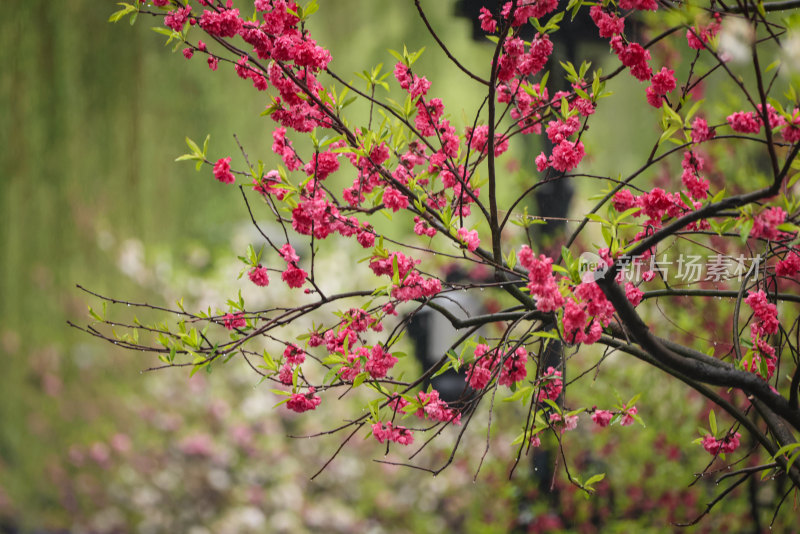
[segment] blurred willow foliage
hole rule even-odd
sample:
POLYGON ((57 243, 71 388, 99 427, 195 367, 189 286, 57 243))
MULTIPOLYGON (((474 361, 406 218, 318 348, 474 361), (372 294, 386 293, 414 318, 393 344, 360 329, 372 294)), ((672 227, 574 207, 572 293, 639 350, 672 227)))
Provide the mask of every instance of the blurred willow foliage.
MULTIPOLYGON (((237 155, 234 132, 254 158, 271 159, 268 119, 258 117, 268 98, 224 72, 210 73, 202 58, 187 61, 158 47, 163 38, 148 30, 158 22, 142 21, 134 27, 106 22, 116 2, 27 0, 9 5, 0 21, 0 56, 4 68, 0 80, 0 206, 3 216, 0 238, 0 352, 3 363, 0 391, 0 532, 5 524, 69 529, 76 512, 87 507, 77 496, 66 495, 58 481, 70 476, 69 447, 106 440, 115 432, 139 428, 130 424, 131 406, 152 404, 145 382, 159 383, 170 378, 137 373, 151 362, 133 359, 68 328, 65 320, 81 321, 86 315, 87 296, 74 287, 78 282, 100 293, 163 300, 156 282, 120 266, 120 261, 153 263, 157 256, 201 278, 219 258, 231 260, 231 229, 248 217, 237 191, 222 188, 207 172, 197 173, 191 165, 172 162, 185 149, 184 136, 199 140, 210 134, 212 156, 237 155)), ((405 41, 410 48, 432 45, 427 35, 417 36, 414 11, 410 3, 383 4, 341 0, 341 8, 317 21, 319 38, 332 44, 339 71, 347 73, 391 58, 384 50, 405 41)), ((468 21, 444 29, 460 47, 483 48, 469 41, 468 21)), ((446 86, 452 72, 442 68, 432 81, 446 86)), ((441 19, 450 14, 451 6, 442 3, 431 16, 441 19)))

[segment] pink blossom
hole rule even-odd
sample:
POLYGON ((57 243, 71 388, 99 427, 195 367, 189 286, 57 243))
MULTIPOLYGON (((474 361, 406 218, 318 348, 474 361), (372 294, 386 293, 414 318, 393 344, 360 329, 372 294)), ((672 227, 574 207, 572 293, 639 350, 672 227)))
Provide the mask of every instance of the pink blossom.
POLYGON ((302 364, 305 360, 305 353, 299 346, 289 343, 283 352, 283 356, 287 363, 294 365, 298 365, 302 364))
POLYGON ((668 69, 667 67, 663 67, 659 72, 654 74, 651 80, 652 87, 654 92, 659 95, 665 95, 675 89, 676 85, 676 80, 674 74, 674 70, 668 69))
POLYGON ((410 70, 404 63, 398 62, 394 68, 394 73, 395 77, 398 81, 401 87, 406 90, 410 87, 412 80, 410 70))
POLYGON ((417 235, 430 237, 434 236, 438 231, 433 227, 428 226, 428 222, 418 216, 415 216, 414 219, 415 224, 414 231, 417 235))
POLYGON ((733 130, 733 131, 741 133, 759 133, 762 123, 760 117, 757 116, 755 112, 747 112, 739 111, 728 116, 726 120, 733 130))
POLYGON ((711 139, 715 137, 716 133, 714 129, 709 129, 706 120, 700 117, 696 117, 693 121, 691 126, 692 130, 691 134, 693 143, 700 143, 711 139))
POLYGON ((213 56, 210 56, 207 60, 210 70, 215 71, 217 70, 218 66, 218 61, 217 57, 213 56))
POLYGON ((600 4, 595 4, 590 9, 590 15, 593 21, 598 28, 600 37, 609 38, 616 34, 622 34, 624 30, 624 23, 625 19, 621 18, 614 14, 610 14, 603 10, 600 4))
POLYGON ((737 432, 735 433, 726 435, 722 440, 718 440, 708 433, 703 438, 702 445, 707 452, 715 456, 721 453, 732 453, 739 447, 741 434, 737 432))
POLYGON ((560 143, 577 132, 580 128, 580 120, 575 115, 563 121, 560 119, 556 121, 549 121, 547 129, 547 135, 551 142, 554 144, 560 143))
POLYGON ((439 391, 433 390, 428 393, 424 392, 418 392, 418 398, 423 407, 415 413, 419 417, 441 422, 450 422, 456 425, 460 425, 461 414, 454 410, 449 408, 447 403, 439 398, 439 391))
POLYGON ((610 423, 613 416, 613 413, 607 410, 595 410, 591 417, 596 424, 601 427, 607 427, 610 423))
POLYGON ((543 373, 541 378, 542 382, 538 396, 538 400, 542 401, 546 399, 555 400, 560 396, 563 389, 562 373, 551 366, 543 373))
POLYGON ((375 345, 369 353, 366 364, 366 371, 374 378, 384 378, 388 372, 398 361, 398 359, 387 352, 385 350, 381 345, 375 345))
POLYGON ((381 443, 388 441, 396 442, 402 445, 409 445, 413 443, 413 433, 408 429, 401 426, 394 426, 392 422, 382 423, 379 422, 372 425, 372 431, 375 438, 381 443))
POLYGON ((635 420, 633 416, 638 413, 638 409, 634 406, 633 407, 626 409, 623 406, 623 416, 620 422, 621 426, 629 426, 633 424, 635 420))
POLYGON ((775 240, 779 238, 780 232, 777 227, 784 222, 787 214, 781 207, 770 207, 760 213, 753 218, 754 223, 750 233, 750 237, 755 238, 759 238, 771 240, 775 240))
POLYGON ((250 270, 248 275, 251 281, 256 285, 262 287, 268 286, 269 280, 267 269, 259 264, 258 266, 250 270))
POLYGON ((287 408, 298 413, 301 413, 306 411, 313 410, 321 403, 321 398, 314 394, 315 390, 313 386, 308 388, 308 393, 304 394, 299 393, 295 393, 291 395, 290 399, 287 403, 287 408))
POLYGON ((688 151, 684 153, 682 164, 683 171, 682 174, 682 181, 689 193, 690 198, 697 199, 705 199, 708 195, 709 182, 701 177, 699 173, 703 169, 704 161, 695 151, 688 151))
POLYGON ((523 245, 518 256, 521 266, 529 270, 528 274, 529 282, 527 286, 531 294, 536 297, 536 301, 537 309, 543 312, 549 312, 554 311, 562 307, 564 303, 564 299, 552 273, 552 266, 553 260, 543 255, 536 259, 531 250, 527 245, 523 245))
POLYGON ((375 235, 371 232, 363 229, 358 231, 357 236, 357 242, 364 248, 370 248, 374 246, 375 240, 375 235))
POLYGON ((489 347, 485 344, 478 344, 474 351, 474 356, 475 360, 468 368, 466 380, 472 388, 477 390, 484 389, 488 384, 491 379, 492 371, 496 361, 496 351, 489 352, 489 347))
POLYGON ((719 31, 721 27, 721 15, 718 13, 714 13, 714 20, 707 25, 688 29, 686 35, 689 47, 696 50, 701 50, 705 49, 705 44, 709 42, 719 31))
POLYGON ((636 199, 630 190, 622 189, 615 194, 612 200, 615 210, 623 212, 635 206, 636 204, 636 199))
POLYGON ((480 19, 480 26, 482 30, 488 33, 494 33, 496 29, 497 25, 496 21, 493 17, 490 11, 485 7, 481 7, 480 10, 479 21, 480 19))
POLYGON ((293 381, 293 369, 290 363, 285 363, 279 370, 278 378, 281 383, 285 385, 291 385, 293 381))
POLYGON ((408 206, 409 202, 407 197, 399 191, 392 187, 388 187, 384 190, 383 197, 383 204, 394 212, 404 209, 408 206))
POLYGON ((559 427, 562 434, 569 430, 573 430, 577 427, 578 417, 577 415, 573 415, 564 417, 560 414, 556 413, 551 413, 549 417, 549 421, 551 425, 555 427, 559 427))
POLYGON ((236 328, 242 328, 246 326, 246 321, 243 313, 238 313, 234 314, 228 313, 223 318, 225 328, 232 330, 236 328))
POLYGON ((293 265, 289 265, 287 269, 281 275, 282 280, 291 288, 299 288, 304 284, 307 274, 304 270, 293 265))
POLYGON ((308 176, 314 176, 321 181, 325 179, 339 168, 338 155, 332 152, 315 153, 303 169, 308 176))
POLYGON ((626 46, 622 42, 620 36, 616 35, 611 39, 612 47, 623 65, 630 68, 632 75, 640 81, 646 81, 650 79, 652 75, 652 71, 647 62, 651 57, 650 52, 637 43, 631 43, 626 46))
POLYGON ((768 105, 769 118, 771 127, 773 127, 773 123, 777 125, 786 124, 785 128, 781 130, 781 134, 784 140, 789 143, 797 143, 800 139, 800 109, 794 107, 791 120, 788 122, 773 109, 772 106, 768 105), (775 117, 773 121, 773 116, 775 117))
POLYGON ((234 37, 242 27, 243 23, 239 16, 239 9, 229 9, 216 12, 218 11, 205 10, 202 15, 199 22, 201 28, 211 35, 222 37, 234 37))
POLYGON ((527 376, 527 370, 526 366, 528 359, 528 351, 523 347, 519 347, 511 354, 506 356, 503 362, 503 367, 497 382, 501 385, 510 386, 521 381, 527 376))
POLYGON ((776 276, 794 276, 800 269, 800 256, 795 252, 790 252, 785 258, 777 263, 775 269, 776 276))
POLYGON ((235 178, 232 173, 230 169, 230 164, 231 158, 227 156, 226 158, 222 158, 217 161, 213 168, 213 172, 216 179, 221 182, 225 184, 229 184, 235 182, 235 178))
POLYGON ((184 26, 189 17, 192 8, 189 4, 184 8, 179 8, 167 14, 164 20, 165 25, 176 32, 182 32, 184 26))
POLYGON ((650 10, 655 11, 658 7, 656 0, 619 0, 619 6, 621 9, 628 10, 634 9, 639 10, 650 10))
POLYGON ((627 282, 625 286, 625 291, 626 297, 631 303, 635 307, 639 305, 644 295, 642 291, 633 284, 631 282, 627 282))
POLYGON ((766 295, 763 290, 754 292, 750 291, 744 301, 752 309, 758 322, 753 326, 757 326, 757 332, 762 335, 774 334, 778 332, 779 326, 779 322, 777 319, 777 308, 775 304, 768 302, 766 295))
POLYGON ((472 230, 470 231, 463 227, 458 229, 458 237, 467 248, 471 252, 476 250, 480 243, 480 241, 477 230, 472 230))
POLYGON ((537 171, 541 172, 545 170, 549 165, 547 157, 543 151, 535 158, 535 162, 537 169, 537 171))
POLYGON ((181 51, 186 59, 191 59, 194 53, 194 49, 190 48, 186 48, 181 51))
POLYGON ((583 142, 579 141, 573 142, 565 139, 553 148, 553 152, 548 162, 556 171, 567 172, 573 169, 578 165, 585 155, 583 142))
POLYGON ((286 243, 280 248, 279 252, 283 259, 288 263, 296 263, 300 259, 295 250, 290 243, 286 243))

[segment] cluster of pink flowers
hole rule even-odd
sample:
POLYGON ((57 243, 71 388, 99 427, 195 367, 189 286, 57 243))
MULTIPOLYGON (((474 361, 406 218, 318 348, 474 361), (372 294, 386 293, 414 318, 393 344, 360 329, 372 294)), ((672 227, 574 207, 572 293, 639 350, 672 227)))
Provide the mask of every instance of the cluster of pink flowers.
POLYGON ((726 119, 733 131, 740 133, 757 133, 761 130, 762 120, 756 113, 751 111, 749 112, 740 111, 729 115, 726 119))
POLYGON ((756 320, 751 324, 751 337, 753 348, 750 359, 745 355, 742 363, 747 371, 757 374, 767 380, 773 375, 776 365, 776 358, 775 349, 765 340, 769 335, 776 334, 779 329, 779 322, 777 318, 777 308, 775 304, 769 303, 763 289, 755 292, 750 292, 744 301, 753 311, 756 320), (761 372, 761 365, 762 357, 765 361, 766 373, 761 372))
POLYGON ((776 276, 793 276, 800 271, 800 255, 794 251, 790 251, 785 257, 785 258, 777 263, 775 269, 776 276))
POLYGON ((228 313, 223 316, 223 321, 225 328, 231 330, 239 328, 242 328, 246 326, 246 321, 243 313, 238 313, 234 314, 228 313))
POLYGON ((536 74, 544 68, 553 50, 553 45, 548 35, 541 35, 537 33, 531 42, 527 54, 525 50, 525 43, 522 39, 517 37, 506 40, 503 45, 503 53, 499 59, 497 77, 500 82, 507 82, 515 77, 522 78, 536 74))
POLYGON ((686 35, 689 47, 696 50, 703 50, 708 42, 715 37, 721 28, 721 15, 718 13, 714 13, 714 19, 709 23, 705 25, 693 27, 688 30, 686 35))
POLYGON ((496 350, 488 354, 490 348, 485 344, 478 344, 474 351, 475 362, 469 366, 466 380, 472 388, 478 390, 483 389, 489 384, 492 374, 492 370, 496 361, 496 350))
POLYGON ((518 255, 520 265, 529 271, 528 277, 529 281, 527 286, 530 292, 536 299, 537 309, 543 312, 550 312, 558 310, 563 306, 565 301, 554 278, 552 271, 552 259, 541 254, 537 260, 528 245, 523 245, 518 255))
POLYGON ((400 252, 392 252, 385 258, 373 257, 369 264, 370 269, 379 276, 385 275, 390 277, 394 275, 393 262, 397 263, 399 283, 393 287, 391 293, 392 297, 405 302, 424 297, 432 297, 442 291, 441 281, 436 278, 425 278, 413 267, 420 261, 412 259, 400 252))
POLYGON ((301 163, 292 145, 291 141, 286 138, 286 128, 280 127, 274 130, 272 134, 273 138, 273 142, 272 149, 274 153, 282 157, 284 164, 288 170, 293 171, 299 169, 301 165, 301 163))
POLYGON ((549 417, 549 424, 555 428, 559 428, 562 435, 567 431, 573 430, 577 427, 578 419, 578 415, 571 415, 563 416, 557 413, 551 413, 549 417))
POLYGON ((179 8, 172 11, 165 15, 164 24, 175 32, 182 32, 184 26, 189 19, 192 7, 188 5, 183 8, 179 8))
POLYGON ((418 235, 422 236, 433 237, 437 232, 436 228, 429 226, 427 222, 419 216, 415 216, 414 219, 415 224, 414 228, 414 232, 418 235))
POLYGON ((218 160, 213 167, 213 172, 216 179, 225 184, 230 184, 235 182, 235 178, 231 171, 230 165, 231 159, 229 156, 218 160))
POLYGON ((566 300, 563 322, 566 340, 574 345, 578 343, 593 344, 601 337, 603 327, 608 326, 614 312, 614 308, 606 298, 599 286, 594 281, 579 283, 574 292, 574 297, 566 300))
POLYGON ((562 372, 555 369, 554 367, 550 366, 542 375, 540 382, 541 382, 538 400, 542 401, 546 399, 555 400, 560 396, 563 389, 562 372))
POLYGON ((282 273, 281 278, 291 288, 300 288, 305 282, 307 275, 306 271, 298 267, 299 256, 296 253, 291 244, 287 243, 279 250, 287 265, 287 269, 282 273))
POLYGON ((753 225, 750 233, 750 237, 755 238, 759 238, 771 240, 777 240, 781 235, 780 229, 778 231, 778 226, 785 222, 787 214, 781 207, 770 207, 760 213, 753 218, 753 225))
POLYGON ((331 152, 324 152, 320 153, 315 153, 312 158, 303 168, 304 172, 309 176, 313 176, 318 180, 324 180, 331 174, 337 171, 339 168, 338 154, 331 152))
POLYGON ((591 418, 597 425, 604 428, 609 425, 614 414, 610 411, 606 410, 595 410, 592 414, 591 418))
POLYGON ((638 306, 641 302, 644 295, 643 291, 630 282, 626 282, 625 287, 625 291, 626 297, 634 307, 638 306))
POLYGON ((701 117, 696 117, 693 121, 691 127, 691 135, 693 143, 700 143, 714 138, 716 134, 715 129, 710 129, 706 120, 701 117))
POLYGON ((259 264, 258 266, 251 269, 248 274, 250 280, 256 285, 262 287, 268 286, 269 280, 267 269, 259 264))
POLYGON ((691 150, 684 153, 684 157, 682 161, 682 167, 683 171, 681 176, 682 182, 689 194, 690 198, 701 200, 708 197, 709 182, 700 176, 700 172, 704 166, 704 161, 697 152, 691 150))
MULTIPOLYGON (((697 154, 688 152, 684 154, 682 179, 687 189, 687 195, 692 201, 693 206, 687 206, 680 193, 669 193, 658 187, 654 188, 649 192, 636 196, 628 190, 621 190, 613 197, 612 202, 615 210, 622 212, 635 207, 642 208, 634 213, 634 217, 645 216, 649 218, 643 225, 647 228, 634 236, 633 241, 640 240, 663 226, 664 217, 673 218, 698 208, 701 204, 699 198, 707 197, 708 182, 697 174, 704 164, 697 154)), ((704 230, 709 228, 709 221, 702 220, 687 226, 688 230, 704 230)), ((649 256, 649 251, 642 255, 649 256)))
POLYGON ((620 422, 620 426, 628 426, 632 425, 635 421, 634 416, 638 413, 638 409, 635 406, 628 408, 624 405, 622 408, 622 418, 620 422))
POLYGON ((461 425, 461 414, 456 410, 449 408, 448 404, 439 398, 439 392, 435 389, 427 393, 423 392, 419 392, 417 396, 422 408, 416 412, 416 416, 422 419, 426 418, 434 421, 447 422, 457 425, 461 425))
POLYGON ((390 422, 383 423, 379 422, 372 425, 372 431, 375 438, 381 443, 388 441, 394 442, 403 445, 409 445, 413 443, 413 433, 407 428, 400 426, 395 426, 390 422))
POLYGON ((648 103, 652 106, 658 108, 662 107, 662 98, 675 89, 677 83, 674 75, 674 71, 666 67, 662 67, 661 71, 653 75, 651 79, 651 86, 647 88, 646 95, 648 103))
POLYGON ((283 352, 283 356, 286 362, 292 365, 298 365, 302 364, 305 360, 305 351, 296 345, 294 344, 288 344, 283 352))
POLYGON ((649 10, 653 11, 657 10, 658 6, 656 0, 619 0, 619 8, 626 10, 649 10))
POLYGON ((283 200, 288 191, 282 184, 282 180, 279 171, 271 170, 259 179, 254 177, 253 190, 265 196, 270 195, 274 196, 279 201, 283 200))
POLYGON ((593 21, 598 28, 600 37, 609 38, 623 33, 625 19, 615 14, 611 14, 605 11, 600 4, 595 4, 590 9, 590 15, 593 21))
POLYGON ((304 394, 300 393, 293 393, 287 403, 287 408, 293 411, 300 413, 311 410, 314 410, 321 402, 321 398, 315 394, 315 387, 310 386, 307 393, 304 394))
POLYGON ((649 81, 652 75, 652 70, 648 63, 651 58, 650 52, 637 43, 625 43, 620 35, 616 34, 610 40, 611 47, 624 66, 628 67, 635 78, 641 81, 649 81))
POLYGON ((527 375, 528 351, 523 347, 519 347, 510 353, 503 353, 497 348, 491 350, 487 344, 477 344, 474 353, 474 361, 469 367, 466 380, 473 389, 484 389, 489 383, 498 365, 502 362, 499 372, 498 383, 505 386, 510 386, 523 380, 527 375))
POLYGON ((480 241, 477 230, 468 230, 462 227, 463 228, 459 228, 457 234, 462 243, 466 246, 469 251, 474 251, 479 247, 480 241))
POLYGON ((497 21, 493 17, 492 13, 485 7, 481 7, 480 10, 479 19, 482 30, 488 33, 494 33, 497 27, 497 21))
POLYGON ((703 448, 710 454, 715 456, 721 453, 732 453, 739 447, 741 434, 737 432, 733 434, 727 434, 723 439, 718 440, 708 433, 703 437, 702 444, 703 448))
MULTIPOLYGON (((483 154, 488 154, 488 125, 481 125, 474 128, 467 126, 465 136, 468 141, 469 147, 483 154)), ((509 146, 509 139, 501 134, 495 134, 494 149, 494 154, 496 157, 506 152, 509 146)))
MULTIPOLYGON (((384 378, 388 372, 398 361, 398 359, 388 352, 380 345, 375 345, 366 357, 365 370, 374 378, 384 378)), ((363 346, 360 348, 366 350, 363 346)))

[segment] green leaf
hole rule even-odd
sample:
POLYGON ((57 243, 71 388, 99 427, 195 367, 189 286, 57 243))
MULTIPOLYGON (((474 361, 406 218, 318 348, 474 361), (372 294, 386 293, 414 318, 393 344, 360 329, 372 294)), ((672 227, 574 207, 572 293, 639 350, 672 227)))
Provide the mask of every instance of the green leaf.
POLYGON ((109 17, 108 21, 111 22, 116 23, 122 18, 129 13, 136 10, 136 7, 127 3, 118 3, 117 5, 123 6, 123 8, 115 12, 109 17))
POLYGON ((598 482, 602 481, 605 477, 605 473, 601 473, 592 476, 584 482, 584 486, 590 486, 595 483, 598 482))
POLYGON ((712 435, 716 436, 717 432, 717 424, 715 414, 713 409, 711 410, 710 410, 708 418, 709 418, 709 422, 711 433, 712 435))

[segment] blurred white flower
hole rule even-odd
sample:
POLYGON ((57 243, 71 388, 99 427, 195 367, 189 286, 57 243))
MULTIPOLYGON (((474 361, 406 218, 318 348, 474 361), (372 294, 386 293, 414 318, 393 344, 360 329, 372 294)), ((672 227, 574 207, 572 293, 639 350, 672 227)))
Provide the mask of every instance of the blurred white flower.
POLYGON ((733 17, 728 17, 724 19, 719 35, 719 54, 725 62, 742 63, 750 60, 751 54, 751 46, 755 35, 751 26, 748 22, 742 19, 733 17))

